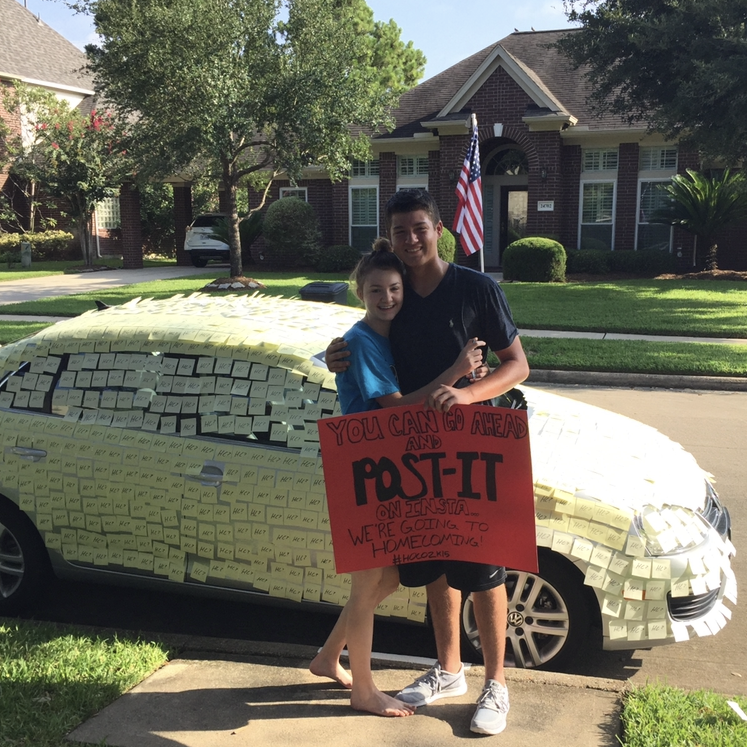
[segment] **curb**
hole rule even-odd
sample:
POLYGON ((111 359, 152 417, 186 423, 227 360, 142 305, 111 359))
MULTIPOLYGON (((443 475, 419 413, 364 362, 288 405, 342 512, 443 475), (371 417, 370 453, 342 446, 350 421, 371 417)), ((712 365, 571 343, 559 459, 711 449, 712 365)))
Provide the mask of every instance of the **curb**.
POLYGON ((611 387, 687 389, 723 391, 747 391, 747 378, 683 375, 665 375, 630 373, 573 371, 532 369, 525 383, 530 384, 544 383, 570 385, 604 386, 611 387))

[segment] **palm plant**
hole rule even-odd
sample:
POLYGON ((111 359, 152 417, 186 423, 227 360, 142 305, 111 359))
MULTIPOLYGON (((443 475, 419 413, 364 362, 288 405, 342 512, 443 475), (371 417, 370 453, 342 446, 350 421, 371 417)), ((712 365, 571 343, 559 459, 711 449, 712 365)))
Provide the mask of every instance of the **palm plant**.
MULTIPOLYGON (((240 242, 243 260, 251 262, 250 248, 253 243, 262 233, 263 218, 263 214, 258 211, 253 211, 248 216, 240 217, 239 228, 240 242)), ((221 218, 214 226, 210 238, 219 240, 230 246, 229 233, 230 230, 228 218, 221 218)))
POLYGON ((651 221, 677 226, 696 236, 696 249, 699 241, 706 250, 705 267, 709 270, 718 270, 716 234, 728 225, 747 218, 747 191, 742 173, 733 174, 727 169, 721 176, 709 177, 688 168, 686 174, 678 174, 662 189, 671 198, 669 204, 657 210, 651 221))

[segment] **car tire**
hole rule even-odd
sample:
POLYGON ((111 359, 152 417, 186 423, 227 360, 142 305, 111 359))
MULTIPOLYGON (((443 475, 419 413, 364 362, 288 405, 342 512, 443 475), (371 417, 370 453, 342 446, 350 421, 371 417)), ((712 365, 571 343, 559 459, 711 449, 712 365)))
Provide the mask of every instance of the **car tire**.
MULTIPOLYGON (((541 552, 539 556, 539 574, 507 569, 508 619, 506 641, 506 666, 552 670, 561 669, 567 661, 575 655, 587 637, 589 626, 589 612, 583 589, 583 576, 566 558, 551 552, 541 552)), ((482 651, 474 615, 471 594, 463 600, 461 617, 462 635, 472 653, 482 660, 482 651)))
POLYGON ((49 557, 39 534, 29 518, 7 499, 0 497, 0 615, 14 615, 40 597, 41 592, 50 575, 49 557))
POLYGON ((193 266, 198 268, 202 268, 207 267, 208 259, 199 255, 192 254, 191 259, 193 266))

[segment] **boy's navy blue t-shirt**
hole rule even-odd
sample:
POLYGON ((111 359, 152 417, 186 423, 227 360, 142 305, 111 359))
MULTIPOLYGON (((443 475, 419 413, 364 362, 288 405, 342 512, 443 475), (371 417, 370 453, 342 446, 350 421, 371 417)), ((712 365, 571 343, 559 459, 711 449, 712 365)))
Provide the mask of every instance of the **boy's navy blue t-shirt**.
MULTIPOLYGON (((404 395, 430 383, 454 362, 469 339, 476 338, 485 341, 488 348, 494 351, 500 351, 510 346, 518 334, 506 299, 500 286, 490 277, 466 267, 450 264, 445 275, 435 290, 425 298, 418 295, 406 282, 404 286, 404 301, 402 309, 392 322, 389 341, 396 366, 399 389, 404 395)), ((466 381, 455 384, 462 387, 466 381)))

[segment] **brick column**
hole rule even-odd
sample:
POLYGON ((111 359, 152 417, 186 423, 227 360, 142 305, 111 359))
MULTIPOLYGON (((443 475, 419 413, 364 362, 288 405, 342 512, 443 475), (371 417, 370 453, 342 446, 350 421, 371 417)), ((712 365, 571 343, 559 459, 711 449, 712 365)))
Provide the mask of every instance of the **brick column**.
POLYGON ((536 154, 536 163, 531 158, 528 179, 527 232, 527 236, 542 236, 560 240, 561 232, 561 204, 564 194, 562 187, 563 178, 561 174, 561 141, 559 132, 534 132, 528 136, 536 154), (554 201, 554 210, 538 212, 537 206, 539 201, 554 201))
POLYGON ((332 208, 333 240, 335 245, 350 245, 350 239, 349 196, 349 183, 347 179, 343 179, 332 184, 332 208))
POLYGON ((579 247, 579 236, 580 180, 582 157, 581 147, 577 145, 572 146, 564 146, 561 151, 561 187, 563 195, 560 200, 561 220, 561 236, 560 241, 568 252, 579 247))
POLYGON ((385 206, 396 190, 397 174, 397 159, 394 152, 382 152, 379 155, 379 236, 386 236, 385 213, 385 206))
POLYGON ((135 185, 123 184, 120 193, 120 202, 122 241, 123 269, 143 269, 143 249, 139 191, 135 185))
MULTIPOLYGON (((469 146, 471 133, 466 133, 462 135, 446 135, 440 137, 440 196, 439 209, 444 226, 450 229, 453 223, 458 203, 455 190, 456 186, 456 180, 452 182, 449 174, 459 175, 469 146)), ((479 268, 479 254, 468 255, 464 252, 458 235, 454 235, 457 241, 455 263, 468 266, 474 269, 479 268)), ((431 176, 429 172, 429 187, 431 180, 431 176)))
POLYGON ((191 184, 188 183, 183 185, 174 185, 173 190, 173 201, 174 223, 175 232, 174 236, 176 253, 177 265, 182 266, 187 266, 191 265, 191 260, 188 254, 184 249, 184 244, 186 236, 186 228, 192 221, 192 207, 191 184))
POLYGON ((614 251, 629 251, 635 248, 637 194, 638 184, 639 150, 638 143, 621 143, 619 147, 619 156, 616 199, 614 251))

